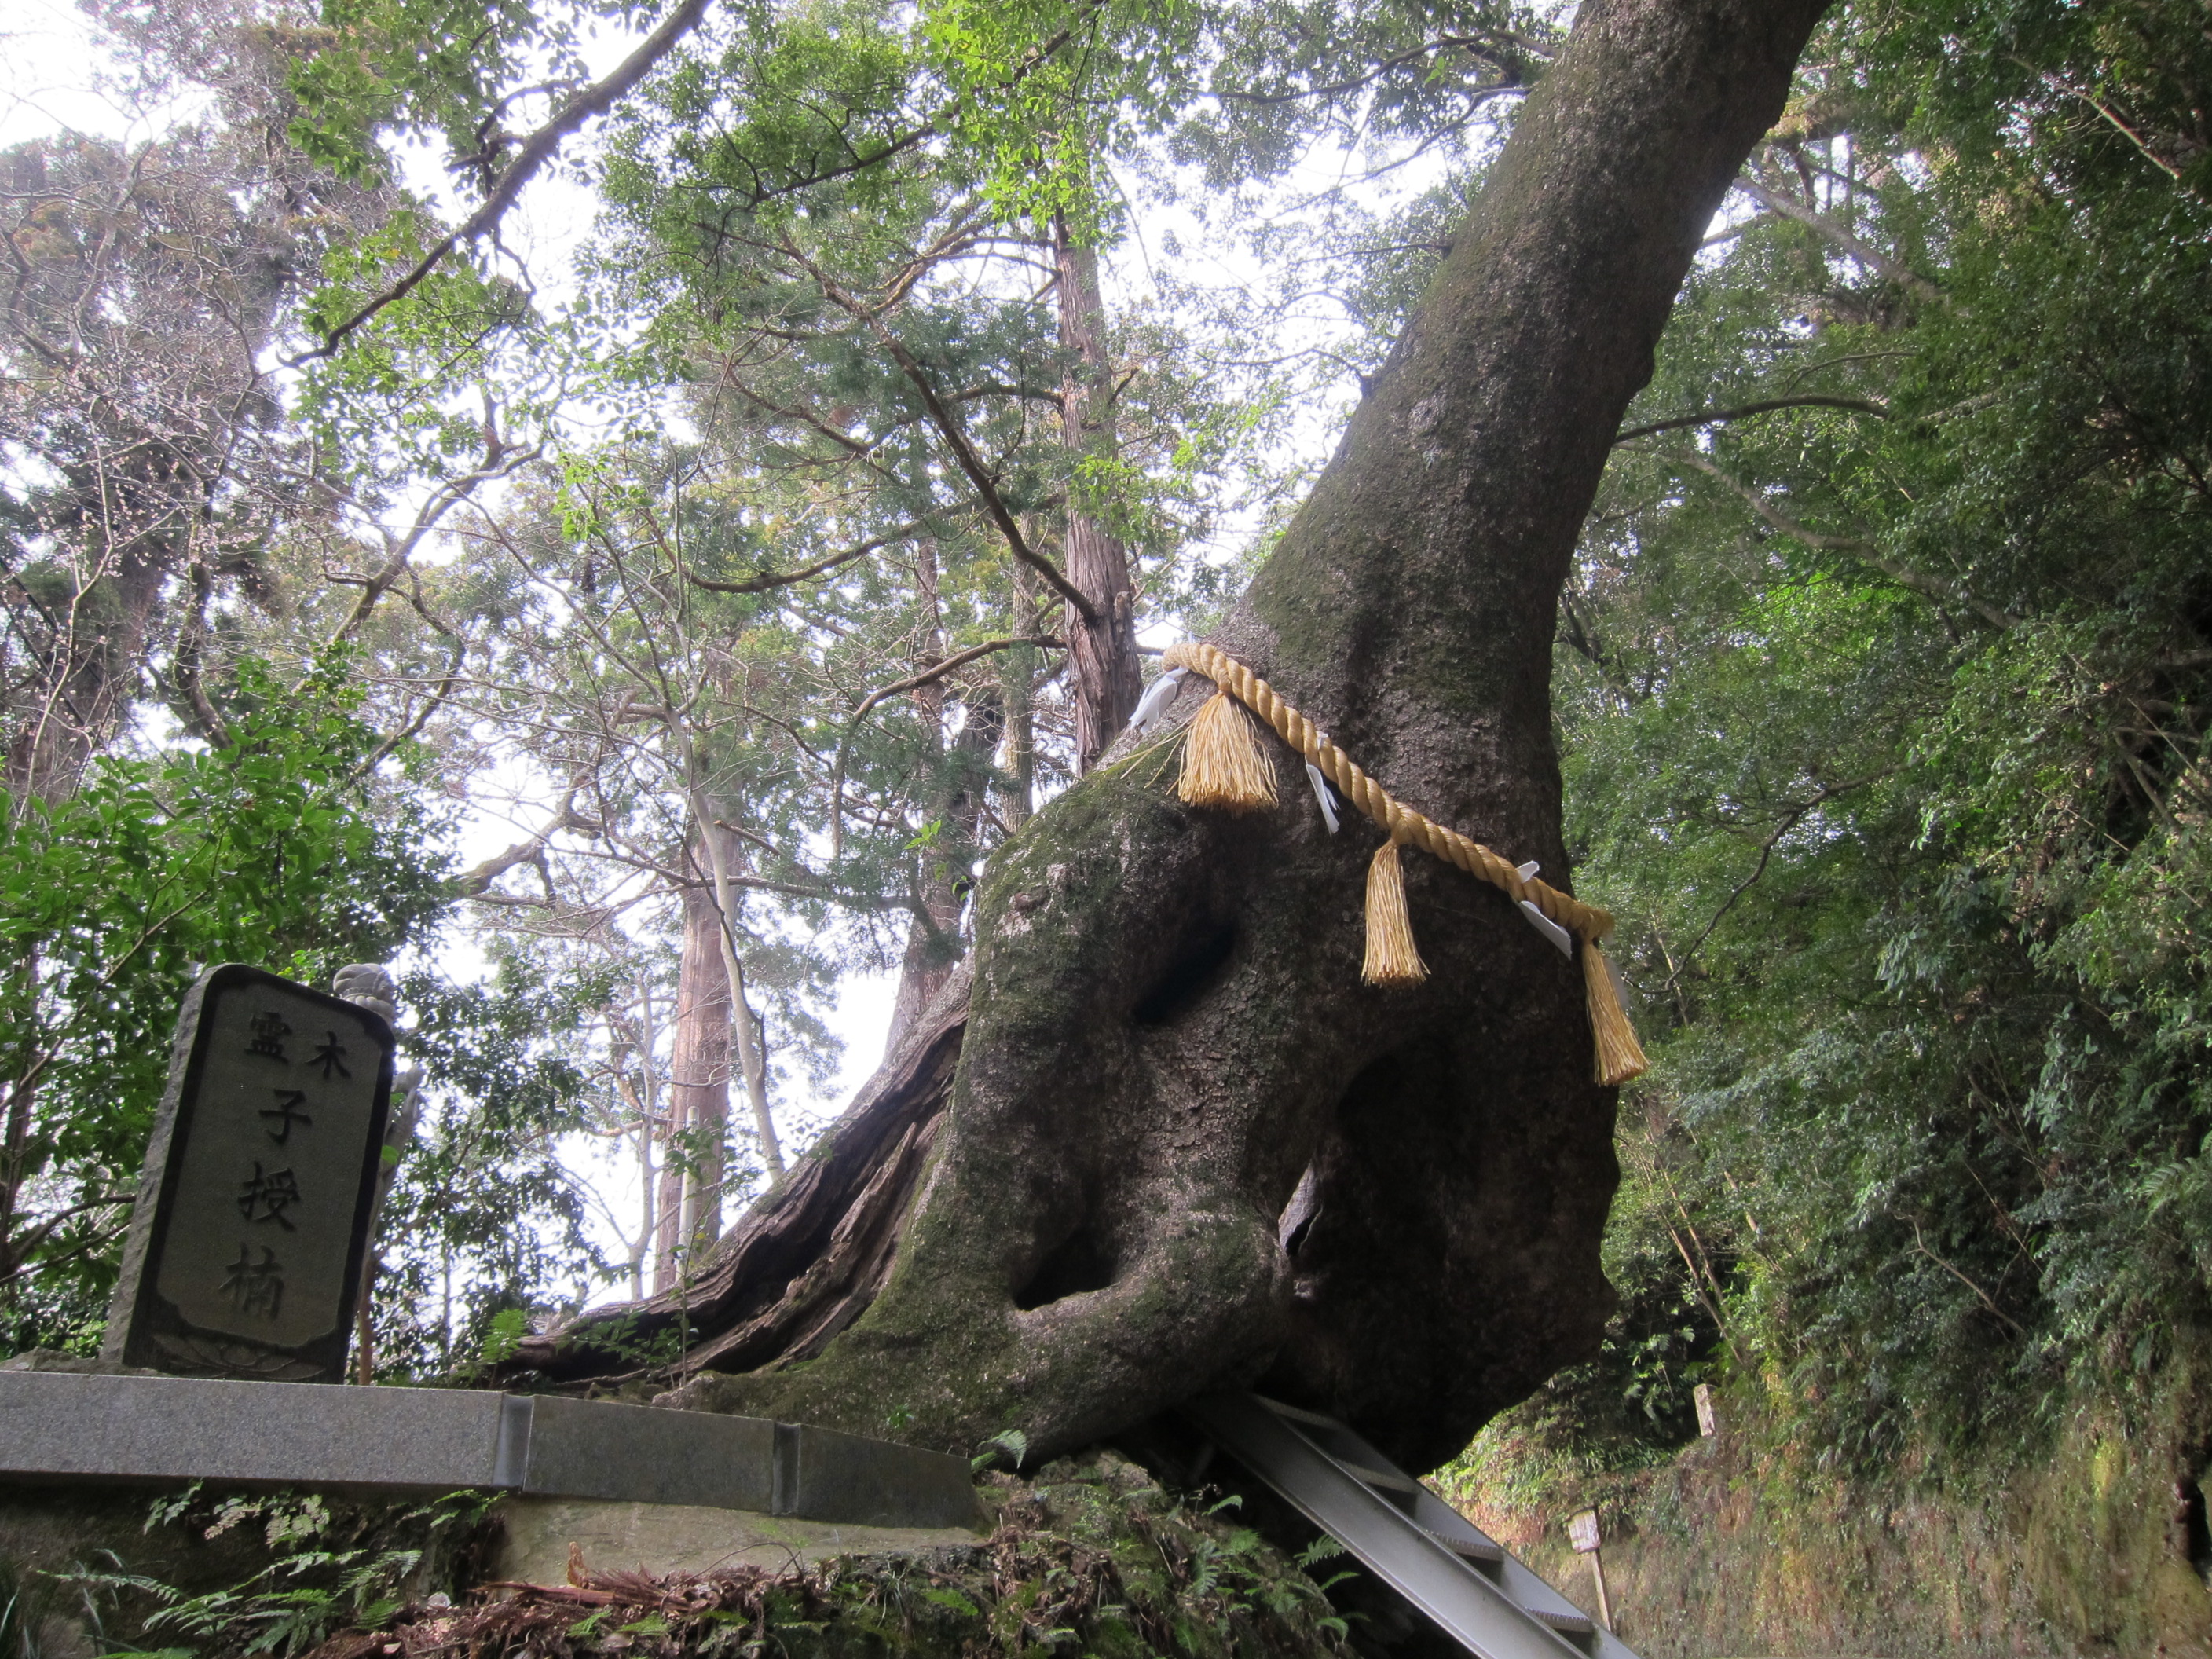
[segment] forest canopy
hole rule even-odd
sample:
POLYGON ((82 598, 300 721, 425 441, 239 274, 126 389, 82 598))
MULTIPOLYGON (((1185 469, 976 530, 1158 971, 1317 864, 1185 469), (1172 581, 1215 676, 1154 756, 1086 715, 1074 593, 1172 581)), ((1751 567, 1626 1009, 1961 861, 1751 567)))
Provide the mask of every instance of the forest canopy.
MULTIPOLYGON (((733 1217, 805 1152, 842 973, 896 971, 899 1026, 918 1019, 967 954, 983 860, 1110 749, 1163 644, 1206 631, 1267 553, 1421 300, 1524 100, 1562 49, 1572 9, 1510 4, 692 3, 665 9, 380 0, 297 7, 173 0, 87 8, 123 92, 195 112, 136 137, 57 131, 5 151, 8 307, 0 314, 0 555, 6 577, 0 1340, 94 1347, 177 997, 201 966, 240 958, 322 981, 346 961, 403 959, 425 1115, 402 1161, 374 1304, 380 1375, 470 1374, 578 1304, 681 1285, 733 1217), (571 264, 512 252, 514 201, 589 220, 571 264), (522 822, 514 845, 464 868, 456 838, 497 807, 522 822)), ((1692 1436, 1689 1387, 1716 1379, 1778 1399, 1843 1461, 1886 1459, 1915 1437, 1969 1455, 2033 1433, 2077 1387, 2148 1388, 2204 1323, 2212 1250, 2204 723, 2212 705, 2212 43, 2181 0, 1853 2, 1831 13, 1695 258, 1649 384, 1624 417, 1558 614, 1551 692, 1576 884, 1620 919, 1613 946, 1654 1069, 1625 1093, 1607 1271, 1622 1296, 1599 1358, 1555 1377, 1517 1420, 1565 1455, 1632 1463, 1692 1436)))

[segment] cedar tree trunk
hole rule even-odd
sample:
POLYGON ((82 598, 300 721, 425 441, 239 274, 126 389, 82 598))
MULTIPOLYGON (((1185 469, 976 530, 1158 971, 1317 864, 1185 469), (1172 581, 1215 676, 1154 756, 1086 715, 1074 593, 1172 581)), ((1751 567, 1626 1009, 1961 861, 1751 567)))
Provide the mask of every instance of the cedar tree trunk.
MULTIPOLYGON (((1133 598, 1125 546, 1094 518, 1072 505, 1066 520, 1065 553, 1067 578, 1091 605, 1097 615, 1090 620, 1071 611, 1066 621, 1073 671, 1078 775, 1091 771, 1126 726, 1143 690, 1133 623, 1133 598)), ((1055 214, 1053 230, 1061 345, 1069 361, 1060 394, 1065 444, 1076 456, 1112 455, 1114 422, 1096 250, 1073 241, 1063 216, 1055 214)))
POLYGON ((659 1182, 653 1277, 655 1292, 671 1290, 703 1263, 720 1235, 723 1148, 726 1139, 731 1076, 732 999, 722 947, 720 916, 710 888, 696 879, 682 894, 683 939, 670 1066, 669 1121, 659 1182))
MULTIPOLYGON (((1360 983, 1362 884, 1380 834, 1358 818, 1328 835, 1294 762, 1276 747, 1280 808, 1237 818, 1181 805, 1171 744, 1127 743, 1000 849, 981 884, 974 956, 787 1188, 735 1229, 690 1304, 701 1328, 672 1403, 823 1424, 954 1449, 1014 1427, 1043 1455, 1118 1431, 1206 1388, 1248 1382, 1341 1414, 1411 1468, 1432 1468, 1557 1368, 1592 1354, 1613 1304, 1598 1247, 1616 1176, 1613 1091, 1595 1086, 1579 975, 1498 893, 1425 857, 1407 858, 1412 917, 1432 975, 1411 991, 1360 983)), ((1648 377, 1674 293, 1732 176, 1783 106, 1792 69, 1825 0, 1584 0, 1569 44, 1530 99, 1442 269, 1305 506, 1217 639, 1310 714, 1401 799, 1561 881, 1566 876, 1547 692, 1556 599, 1622 412, 1648 377)), ((605 1316, 531 1343, 517 1361, 555 1379, 620 1369, 587 1342, 605 1316)), ((676 1309, 616 1310, 648 1334, 676 1309)), ((1186 720, 1210 688, 1187 684, 1174 713, 1186 720)))

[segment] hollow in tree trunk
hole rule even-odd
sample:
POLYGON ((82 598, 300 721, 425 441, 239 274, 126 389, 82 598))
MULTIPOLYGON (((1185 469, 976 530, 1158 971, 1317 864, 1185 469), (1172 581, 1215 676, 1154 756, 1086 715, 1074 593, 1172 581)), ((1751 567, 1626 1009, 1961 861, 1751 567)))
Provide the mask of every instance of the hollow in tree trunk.
MULTIPOLYGON (((701 1331, 672 1402, 821 1424, 961 1450, 1011 1426, 1043 1455, 1115 1432, 1207 1387, 1248 1383, 1339 1413, 1411 1468, 1431 1468, 1557 1368, 1593 1353, 1613 1304, 1598 1246, 1614 1183, 1613 1091, 1595 1085, 1580 976, 1498 891, 1424 858, 1408 858, 1406 885, 1430 978, 1410 990, 1362 985, 1360 910, 1376 832, 1358 819, 1327 831, 1293 761, 1274 749, 1282 805, 1234 818, 1179 801, 1172 745, 1122 748, 998 852, 980 885, 974 955, 789 1186, 733 1230, 690 1302, 701 1331)), ((1692 252, 1748 149, 1781 111, 1793 66, 1825 0, 1585 0, 1567 46, 1528 100, 1450 252, 1306 504, 1214 641, 1266 678, 1405 802, 1565 883, 1547 687, 1556 600, 1621 414, 1639 386, 1692 252)), ((516 1363, 556 1378, 607 1370, 587 1322, 526 1345, 516 1363)), ((620 1309, 649 1334, 676 1309, 620 1309)), ((1176 718, 1200 703, 1204 684, 1184 686, 1176 718)))

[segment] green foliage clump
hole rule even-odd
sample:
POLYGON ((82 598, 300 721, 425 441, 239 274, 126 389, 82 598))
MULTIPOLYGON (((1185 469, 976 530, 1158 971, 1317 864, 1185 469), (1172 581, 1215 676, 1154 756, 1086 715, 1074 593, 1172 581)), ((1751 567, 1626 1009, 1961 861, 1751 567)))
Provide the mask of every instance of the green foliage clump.
POLYGON ((377 737, 354 713, 359 698, 334 660, 296 688, 283 688, 256 664, 244 669, 228 745, 97 759, 76 793, 52 800, 32 796, 5 802, 0 829, 0 1076, 8 1099, 0 1164, 0 1331, 10 1349, 96 1342, 121 1229, 166 1077, 179 1000, 201 970, 221 961, 245 961, 312 981, 348 962, 380 959, 425 935, 448 902, 435 821, 418 798, 402 796, 370 811, 361 772, 377 737))
POLYGON ((429 969, 404 976, 406 1059, 422 1066, 425 1109, 395 1173, 380 1220, 380 1265, 374 1284, 374 1360, 380 1376, 394 1382, 479 1371, 488 1352, 518 1337, 529 1317, 574 1297, 606 1268, 603 1249, 592 1232, 586 1192, 574 1170, 562 1162, 561 1138, 588 1127, 591 1105, 578 1029, 606 995, 606 973, 588 964, 547 972, 525 957, 502 954, 483 981, 461 986, 429 969))
MULTIPOLYGON (((217 963, 240 960, 315 984, 349 962, 386 961, 431 942, 454 900, 441 817, 411 780, 375 766, 384 739, 362 716, 363 694, 345 657, 333 656, 296 686, 248 658, 229 691, 229 743, 214 749, 185 744, 96 758, 73 793, 9 801, 0 828, 0 1351, 96 1349, 154 1115, 166 1085, 179 1003, 199 972, 217 963)), ((501 1310, 538 1309, 601 1266, 575 1177, 561 1164, 556 1137, 581 1122, 584 1086, 568 1036, 605 989, 590 973, 540 974, 512 961, 480 986, 457 987, 431 971, 407 975, 405 1057, 422 1068, 421 1123, 404 1152, 382 1214, 376 1349, 379 1370, 389 1377, 447 1373, 474 1352, 501 1310)))
POLYGON ((1759 196, 1692 275, 1651 386, 1630 415, 1564 607, 1558 700, 1578 882, 1616 911, 1656 1069, 1632 1096, 1613 1271, 1632 1291, 1627 1313, 1596 1367, 1556 1381, 1520 1421, 1550 1456, 1588 1468, 1664 1450, 1692 1432, 1685 1415, 1624 1411, 1622 1400, 1710 1378, 1768 1404, 1828 1468, 1959 1477, 2039 1443, 2082 1389, 2150 1392, 2212 1316, 2212 1069, 2205 733, 2212 728, 2212 204, 2174 135, 2212 84, 2201 46, 2147 58, 2185 7, 1856 8, 1835 20, 1782 126, 1751 164, 1759 196))

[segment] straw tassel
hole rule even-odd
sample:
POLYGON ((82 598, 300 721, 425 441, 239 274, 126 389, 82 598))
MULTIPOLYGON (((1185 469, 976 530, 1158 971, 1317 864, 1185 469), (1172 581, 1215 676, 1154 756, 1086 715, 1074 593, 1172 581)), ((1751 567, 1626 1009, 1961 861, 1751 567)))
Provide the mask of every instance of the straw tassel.
POLYGON ((1373 855, 1366 897, 1366 946, 1362 978, 1371 984, 1417 984, 1426 978, 1407 915, 1398 844, 1407 838, 1462 870, 1505 892, 1547 939, 1565 951, 1581 943, 1587 1007, 1594 1040, 1594 1076, 1600 1085, 1616 1086, 1644 1073, 1650 1065, 1623 1008, 1624 990, 1598 943, 1614 926, 1609 914, 1535 881, 1540 866, 1532 862, 1515 867, 1492 851, 1394 800, 1322 732, 1261 678, 1217 647, 1201 641, 1172 645, 1164 654, 1169 669, 1201 673, 1218 687, 1188 732, 1179 793, 1185 802, 1249 811, 1276 802, 1274 768, 1257 740, 1247 708, 1304 758, 1323 814, 1336 830, 1327 783, 1338 782, 1344 802, 1383 827, 1391 838, 1373 855))
POLYGON ((1411 985, 1424 981, 1429 973, 1420 957, 1411 927, 1397 841, 1387 841, 1376 852, 1370 864, 1365 898, 1365 951, 1362 977, 1366 983, 1379 985, 1411 985))
MULTIPOLYGON (((1650 1065, 1622 1006, 1614 974, 1596 939, 1584 940, 1582 953, 1587 1006, 1595 1040, 1595 1079, 1601 1085, 1617 1086, 1643 1074, 1650 1065)), ((1374 904, 1370 896, 1370 918, 1374 904)))
POLYGON ((1275 771, 1272 762, 1261 744, 1250 716, 1226 690, 1220 690, 1204 704, 1188 732, 1179 784, 1179 796, 1188 804, 1243 812, 1275 805, 1277 799, 1275 771))

